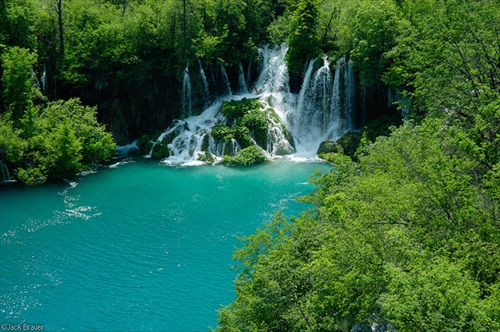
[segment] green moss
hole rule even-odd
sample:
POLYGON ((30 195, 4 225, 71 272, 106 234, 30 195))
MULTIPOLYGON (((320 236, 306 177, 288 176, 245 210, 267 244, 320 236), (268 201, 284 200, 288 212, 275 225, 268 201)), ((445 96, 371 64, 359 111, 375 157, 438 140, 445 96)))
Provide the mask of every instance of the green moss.
POLYGON ((262 163, 268 160, 267 158, 262 150, 256 146, 252 145, 238 152, 237 156, 224 156, 222 162, 227 164, 240 165, 252 165, 262 163))
POLYGON ((149 135, 145 134, 138 139, 136 145, 137 145, 139 149, 139 153, 142 155, 144 155, 148 154, 153 146, 153 144, 149 135))
MULTIPOLYGON (((211 133, 214 139, 227 142, 232 139, 236 139, 242 148, 246 148, 256 144, 264 149, 267 148, 269 128, 276 124, 280 124, 289 142, 293 145, 293 139, 286 128, 281 122, 275 111, 271 107, 264 109, 264 103, 254 99, 244 99, 237 101, 228 101, 223 103, 222 107, 222 111, 228 119, 225 125, 215 126, 211 133)), ((290 151, 283 151, 283 154, 288 154, 290 151)))
POLYGON ((317 153, 321 158, 323 154, 330 153, 344 153, 344 149, 343 149, 342 145, 337 142, 327 141, 325 141, 320 144, 317 153))
POLYGON ((165 143, 159 142, 153 146, 151 156, 155 159, 161 159, 166 158, 170 156, 170 152, 167 145, 165 143))
POLYGON ((244 115, 241 121, 241 125, 247 128, 251 131, 256 142, 259 146, 264 147, 267 145, 268 135, 269 120, 267 111, 263 111, 259 109, 251 109, 248 113, 244 115))
POLYGON ((250 134, 250 130, 246 127, 244 126, 236 126, 234 127, 233 128, 234 138, 238 141, 241 146, 241 147, 245 148, 250 146, 253 145, 250 134))
POLYGON ((207 151, 205 151, 198 156, 198 160, 201 161, 209 163, 215 163, 216 159, 212 154, 207 151))
POLYGON ((212 137, 217 140, 221 140, 228 141, 235 137, 233 128, 224 125, 220 125, 214 127, 211 132, 212 137))
POLYGON ((201 149, 203 151, 207 151, 209 146, 209 136, 211 135, 205 134, 203 137, 203 139, 201 149))
POLYGON ((221 112, 227 117, 229 123, 236 119, 237 120, 241 119, 243 116, 252 110, 259 110, 263 108, 263 104, 259 101, 254 99, 248 99, 244 98, 241 100, 237 100, 227 101, 222 104, 221 112))
POLYGON ((343 154, 344 153, 349 156, 354 157, 356 151, 360 145, 363 134, 362 132, 349 132, 345 134, 336 142, 343 150, 343 154))

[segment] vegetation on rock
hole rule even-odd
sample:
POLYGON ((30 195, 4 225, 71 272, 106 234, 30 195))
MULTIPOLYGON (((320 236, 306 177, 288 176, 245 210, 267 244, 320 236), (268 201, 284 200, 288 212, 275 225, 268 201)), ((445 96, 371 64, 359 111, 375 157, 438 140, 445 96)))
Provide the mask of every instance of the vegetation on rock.
POLYGON ((241 150, 234 156, 225 155, 222 160, 222 163, 236 165, 243 165, 247 166, 262 163, 268 160, 266 156, 262 150, 254 145, 248 147, 241 150))
MULTIPOLYGON (((243 98, 242 100, 234 100, 222 103, 221 112, 226 116, 226 125, 219 125, 214 127, 211 132, 211 136, 217 141, 227 143, 234 139, 243 149, 254 146, 257 148, 266 149, 268 141, 268 134, 269 128, 273 125, 273 121, 279 123, 280 122, 272 108, 265 108, 261 101, 250 99, 243 98)), ((224 154, 231 158, 231 152, 225 150, 224 154)), ((230 158, 224 158, 227 160, 233 160, 230 158)), ((242 165, 247 163, 243 160, 242 165)))

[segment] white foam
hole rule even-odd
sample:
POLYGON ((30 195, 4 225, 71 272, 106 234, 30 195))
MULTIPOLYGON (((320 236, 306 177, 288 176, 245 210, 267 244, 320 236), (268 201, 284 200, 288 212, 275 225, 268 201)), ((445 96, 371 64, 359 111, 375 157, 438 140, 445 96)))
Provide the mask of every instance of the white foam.
POLYGON ((130 152, 135 151, 136 151, 139 149, 137 145, 137 139, 129 144, 121 146, 116 146, 115 150, 119 157, 123 157, 127 156, 130 152))

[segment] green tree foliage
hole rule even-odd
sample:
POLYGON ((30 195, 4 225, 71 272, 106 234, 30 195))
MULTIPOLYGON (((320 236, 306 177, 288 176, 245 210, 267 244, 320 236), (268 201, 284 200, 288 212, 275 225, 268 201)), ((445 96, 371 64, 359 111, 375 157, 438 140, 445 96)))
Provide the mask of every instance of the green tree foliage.
POLYGON ((7 48, 6 52, 2 54, 1 61, 3 69, 2 78, 2 82, 4 90, 3 94, 6 110, 11 113, 14 121, 20 120, 26 108, 32 106, 32 97, 34 93, 33 84, 33 80, 31 72, 36 61, 36 54, 29 51, 28 49, 15 46, 7 48))
POLYGON ((490 304, 495 302, 500 270, 498 214, 491 207, 491 196, 482 189, 489 178, 477 175, 481 166, 475 155, 477 146, 467 133, 439 119, 429 119, 419 125, 409 122, 394 131, 390 137, 380 138, 368 148, 357 165, 344 156, 332 153, 329 158, 336 164, 331 171, 315 179, 317 191, 305 200, 314 204, 314 209, 289 223, 277 220, 286 231, 277 232, 275 227, 260 231, 249 238, 235 256, 242 264, 242 271, 236 282, 237 300, 220 312, 220 330, 239 329, 348 331, 358 323, 391 325, 399 330, 496 330, 500 323, 490 304))
POLYGON ((299 1, 291 18, 291 29, 288 42, 290 46, 287 56, 287 62, 290 73, 295 74, 299 74, 303 69, 305 63, 316 56, 318 48, 317 33, 318 8, 319 6, 318 1, 314 0, 302 0, 299 1))
POLYGON ((314 205, 309 212, 288 221, 281 216, 248 238, 234 256, 242 268, 235 284, 237 300, 220 310, 218 330, 281 330, 349 331, 353 328, 382 326, 398 331, 430 330, 481 331, 498 330, 500 326, 499 304, 500 248, 499 210, 500 206, 499 130, 500 94, 498 74, 499 2, 483 1, 340 1, 321 5, 326 9, 319 17, 319 31, 324 32, 323 47, 334 56, 349 54, 358 71, 363 85, 368 86, 384 82, 411 98, 413 106, 429 117, 408 122, 372 143, 364 139, 362 148, 356 152, 357 162, 339 153, 325 155, 334 164, 331 171, 312 179, 318 189, 303 200, 314 205))
POLYGON ((237 153, 236 156, 224 155, 222 162, 227 164, 244 165, 252 165, 262 163, 268 160, 264 153, 261 149, 254 145, 250 145, 237 153))
POLYGON ((454 116, 462 117, 467 121, 471 121, 470 117, 480 105, 488 100, 496 100, 499 89, 500 73, 498 62, 500 52, 498 48, 500 28, 500 4, 496 1, 436 1, 404 1, 402 5, 406 29, 400 31, 397 46, 386 55, 395 63, 388 73, 389 83, 397 85, 398 77, 403 77, 416 102, 416 106, 421 106, 427 110, 441 112, 445 111, 454 116))
POLYGON ((343 27, 344 32, 348 31, 347 36, 340 36, 340 38, 347 38, 350 51, 353 60, 360 73, 360 77, 363 84, 368 86, 380 81, 382 75, 388 66, 388 62, 384 53, 390 50, 397 44, 395 40, 400 31, 404 28, 400 26, 399 12, 397 7, 392 0, 384 1, 362 1, 356 5, 358 7, 354 15, 348 18, 343 27))
POLYGON ((15 171, 16 176, 24 183, 32 184, 43 183, 49 178, 65 178, 73 176, 77 173, 91 168, 93 164, 109 158, 114 155, 115 144, 110 133, 106 132, 104 126, 99 124, 96 119, 96 109, 81 105, 79 99, 71 99, 67 101, 50 102, 46 106, 28 107, 20 121, 20 128, 16 128, 15 124, 10 118, 9 114, 3 115, 1 130, 3 134, 0 143, 0 150, 8 163, 15 171))
POLYGON ((9 1, 2 1, 0 9, 2 20, 2 28, 0 28, 0 44, 11 46, 16 46, 31 49, 35 46, 36 37, 35 24, 35 1, 31 0, 11 0, 9 1))

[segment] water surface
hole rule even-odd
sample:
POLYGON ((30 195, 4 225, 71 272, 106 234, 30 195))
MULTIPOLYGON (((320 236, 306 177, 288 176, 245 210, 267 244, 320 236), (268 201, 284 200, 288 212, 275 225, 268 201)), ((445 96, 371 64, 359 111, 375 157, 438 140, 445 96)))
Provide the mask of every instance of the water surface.
POLYGON ((296 198, 309 192, 313 187, 307 183, 308 177, 319 168, 326 170, 329 166, 318 163, 298 163, 282 160, 274 161, 265 165, 247 168, 216 166, 186 167, 169 167, 147 160, 130 160, 82 177, 72 182, 64 182, 36 187, 0 187, 0 324, 42 324, 45 330, 121 330, 204 331, 217 323, 217 308, 234 300, 233 282, 236 272, 231 270, 233 249, 239 245, 237 237, 252 234, 261 223, 270 219, 275 210, 282 209, 288 215, 296 214, 308 206, 294 202, 296 198))

